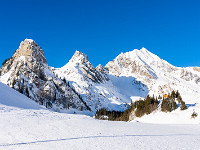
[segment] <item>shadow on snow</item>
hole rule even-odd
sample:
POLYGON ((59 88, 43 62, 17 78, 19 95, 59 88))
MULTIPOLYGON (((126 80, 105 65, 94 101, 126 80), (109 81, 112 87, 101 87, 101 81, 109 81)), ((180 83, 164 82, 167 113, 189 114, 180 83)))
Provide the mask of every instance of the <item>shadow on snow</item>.
POLYGON ((178 136, 200 136, 200 135, 196 134, 198 135, 190 134, 170 134, 166 135, 124 135, 108 136, 92 136, 84 137, 68 138, 63 139, 49 140, 34 141, 30 142, 22 142, 10 144, 0 144, 0 147, 14 146, 21 145, 33 144, 42 143, 54 142, 65 141, 75 140, 84 139, 102 138, 113 138, 128 137, 163 137, 178 136))

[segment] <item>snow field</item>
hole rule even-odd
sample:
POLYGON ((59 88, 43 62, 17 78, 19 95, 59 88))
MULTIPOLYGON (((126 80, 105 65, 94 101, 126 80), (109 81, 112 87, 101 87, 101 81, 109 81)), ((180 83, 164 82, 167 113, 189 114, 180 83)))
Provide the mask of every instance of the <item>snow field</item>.
POLYGON ((67 114, 52 112, 45 110, 33 110, 13 108, 1 105, 0 118, 1 122, 0 127, 0 149, 4 150, 9 149, 9 150, 13 149, 17 150, 26 149, 30 150, 41 149, 39 150, 70 149, 74 150, 81 149, 143 149, 147 150, 154 149, 170 149, 174 150, 181 149, 189 149, 198 150, 200 146, 199 139, 200 141, 200 130, 199 125, 171 125, 149 124, 134 122, 117 122, 97 120, 88 116, 67 114))

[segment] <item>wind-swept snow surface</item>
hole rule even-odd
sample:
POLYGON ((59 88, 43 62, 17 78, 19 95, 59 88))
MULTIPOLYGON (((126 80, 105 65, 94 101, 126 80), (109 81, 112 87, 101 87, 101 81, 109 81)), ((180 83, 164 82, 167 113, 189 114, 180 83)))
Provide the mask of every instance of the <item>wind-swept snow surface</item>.
POLYGON ((38 149, 43 150, 56 150, 54 149, 64 150, 68 149, 73 150, 79 150, 89 149, 100 150, 104 149, 109 150, 114 149, 118 150, 135 149, 146 150, 150 149, 159 150, 164 149, 169 150, 186 149, 199 150, 200 144, 200 125, 169 125, 147 124, 136 122, 116 122, 97 120, 87 116, 82 115, 58 113, 45 110, 32 110, 7 107, 0 105, 0 149, 5 150, 9 149, 20 150, 34 150, 38 149))

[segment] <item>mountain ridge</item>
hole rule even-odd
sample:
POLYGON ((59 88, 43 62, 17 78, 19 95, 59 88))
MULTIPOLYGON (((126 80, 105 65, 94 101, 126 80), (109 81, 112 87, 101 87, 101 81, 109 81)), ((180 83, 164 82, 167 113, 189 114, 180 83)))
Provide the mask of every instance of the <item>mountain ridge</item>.
POLYGON ((108 62, 105 66, 99 65, 95 68, 90 62, 87 55, 77 50, 67 64, 60 68, 49 67, 48 65, 42 49, 32 39, 25 39, 20 45, 10 60, 5 61, 0 70, 0 81, 12 87, 25 95, 38 102, 42 101, 46 104, 50 102, 54 107, 65 108, 63 109, 74 108, 83 111, 89 108, 94 112, 101 108, 106 108, 112 110, 117 110, 122 111, 126 109, 128 104, 129 104, 137 98, 145 98, 148 94, 157 96, 169 93, 173 90, 179 90, 187 103, 196 103, 200 97, 200 93, 198 89, 200 86, 200 69, 197 67, 191 67, 187 68, 174 66, 150 52, 144 47, 139 50, 137 49, 124 53, 119 54, 113 61, 108 62))
POLYGON ((72 88, 66 83, 55 75, 52 70, 48 65, 45 56, 44 58, 44 53, 41 47, 34 42, 34 41, 30 39, 26 39, 22 41, 18 49, 14 52, 13 56, 4 63, 1 68, 0 71, 1 72, 0 81, 6 84, 35 101, 49 108, 57 109, 68 108, 74 108, 78 110, 87 110, 87 106, 72 88))

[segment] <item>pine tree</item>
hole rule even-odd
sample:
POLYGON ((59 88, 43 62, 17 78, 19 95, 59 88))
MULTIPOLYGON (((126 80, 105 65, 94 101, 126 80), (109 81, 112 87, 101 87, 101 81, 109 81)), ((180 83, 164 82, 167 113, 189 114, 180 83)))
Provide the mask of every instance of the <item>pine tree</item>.
POLYGON ((169 99, 164 99, 162 102, 161 107, 161 111, 166 112, 171 112, 172 110, 172 105, 169 99))
POLYGON ((150 96, 148 95, 144 101, 145 103, 145 110, 146 114, 150 114, 151 112, 150 108, 151 100, 150 96))
POLYGON ((180 103, 180 109, 182 110, 186 110, 187 108, 187 107, 184 101, 182 100, 180 101, 181 105, 180 103))
POLYGON ((140 117, 144 115, 146 111, 145 108, 145 102, 143 100, 139 100, 138 102, 137 100, 136 108, 137 108, 135 112, 135 115, 138 117, 140 117))
POLYGON ((175 101, 173 99, 172 103, 172 106, 173 110, 177 109, 177 105, 175 101))
POLYGON ((158 100, 159 98, 159 100, 163 98, 159 95, 158 100))
POLYGON ((171 98, 175 99, 176 98, 176 94, 174 90, 171 92, 171 98))
POLYGON ((63 82, 66 83, 66 79, 64 78, 63 77, 63 82))
POLYGON ((30 96, 28 87, 26 87, 26 91, 27 97, 31 97, 30 96))
POLYGON ((198 115, 195 111, 194 111, 191 116, 191 118, 195 119, 198 115))
POLYGON ((176 98, 178 98, 180 95, 179 91, 177 89, 175 96, 176 94, 176 98))

